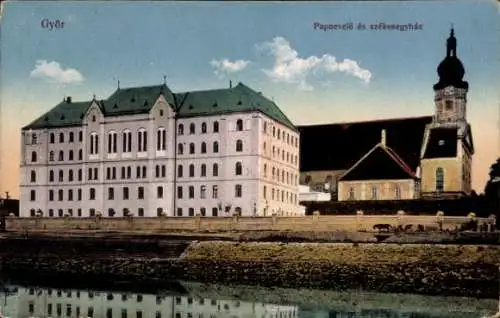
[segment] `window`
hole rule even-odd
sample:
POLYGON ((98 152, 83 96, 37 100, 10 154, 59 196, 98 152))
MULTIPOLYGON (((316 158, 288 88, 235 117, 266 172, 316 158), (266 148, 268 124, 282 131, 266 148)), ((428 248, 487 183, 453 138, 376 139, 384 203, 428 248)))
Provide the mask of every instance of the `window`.
MULTIPOLYGON (((200 212, 201 216, 206 216, 206 208, 202 207, 201 209, 200 207, 200 212)), ((200 299, 200 305, 204 304, 203 303, 203 299, 200 299)))
POLYGON ((107 152, 110 153, 116 153, 117 151, 117 136, 116 132, 113 131, 108 133, 108 145, 107 152))
POLYGON ((243 144, 242 140, 237 140, 236 143, 236 152, 242 152, 243 150, 243 144))
POLYGON ((378 198, 378 190, 377 186, 372 186, 371 189, 371 200, 377 200, 378 198))
POLYGON ((263 131, 265 135, 267 132, 267 122, 264 122, 263 125, 263 131))
POLYGON ((436 170, 436 192, 443 192, 444 190, 444 170, 442 167, 438 167, 436 170))
POLYGON ((58 180, 59 182, 63 182, 64 181, 63 178, 64 180, 63 174, 64 176, 63 170, 59 170, 58 173, 58 180))
POLYGON ((51 145, 52 144, 56 143, 55 142, 55 135, 54 133, 50 133, 50 137, 49 137, 51 145))
POLYGON ((194 143, 190 143, 189 148, 189 152, 190 154, 194 154, 195 152, 195 145, 194 143))
POLYGON ((144 187, 138 187, 138 199, 144 199, 144 187))
POLYGON ((72 182, 74 179, 74 175, 73 170, 70 169, 69 172, 68 177, 68 181, 72 182))
POLYGON ((143 128, 141 128, 138 132, 138 152, 146 152, 147 150, 147 133, 145 129, 143 128))
POLYGON ((177 208, 177 216, 183 216, 183 212, 182 208, 177 208))
POLYGON ((59 142, 62 143, 64 142, 64 133, 61 132, 59 135, 59 142))
POLYGON ((201 199, 205 199, 206 197, 206 186, 204 185, 203 184, 200 188, 200 197, 201 199))
POLYGON ((219 151, 219 145, 217 141, 214 141, 213 144, 213 153, 218 153, 219 151))
POLYGON ((396 200, 400 200, 401 198, 401 190, 400 186, 396 184, 395 187, 395 196, 396 200))
POLYGON ((217 215, 218 217, 218 209, 217 207, 213 207, 212 210, 212 216, 216 217, 217 215))
POLYGON ((161 127, 162 128, 158 128, 157 133, 157 151, 166 150, 166 132, 165 128, 161 127))
POLYGON ((35 171, 31 171, 30 176, 30 181, 32 182, 36 182, 36 173, 35 171))
POLYGON ((36 194, 35 190, 30 190, 30 201, 36 201, 36 194))
POLYGON ((348 200, 355 200, 355 192, 353 187, 351 187, 350 189, 349 187, 348 196, 348 200))
POLYGON ((80 201, 82 200, 82 189, 78 189, 77 192, 77 200, 80 201))
POLYGON ((78 135, 79 142, 82 142, 83 140, 83 133, 84 132, 80 131, 79 130, 78 135))
POLYGON ((108 200, 114 200, 114 188, 108 188, 108 200))
POLYGON ((194 164, 190 164, 189 167, 189 177, 194 177, 195 175, 195 169, 194 164))
POLYGON ((129 131, 124 131, 122 134, 122 152, 124 153, 128 153, 132 151, 132 133, 129 131))
POLYGON ((61 151, 59 151, 58 160, 60 161, 64 161, 64 153, 61 149, 61 151))
POLYGON ((49 172, 49 182, 53 182, 54 180, 54 172, 55 171, 51 170, 49 172))
POLYGON ((74 142, 74 134, 75 133, 71 132, 69 134, 69 142, 72 143, 74 142))
POLYGON ((157 216, 159 217, 163 215, 163 208, 162 207, 158 207, 157 210, 157 216))
POLYGON ((161 168, 161 177, 164 177, 162 178, 166 177, 166 165, 162 165, 161 168))
POLYGON ((452 110, 453 106, 453 102, 449 100, 446 100, 445 103, 445 110, 450 111, 448 110, 452 110))
POLYGON ((70 189, 68 191, 68 201, 73 201, 73 191, 74 190, 70 189))
POLYGON ((82 181, 83 177, 83 174, 82 169, 79 169, 78 172, 78 181, 82 181))
POLYGON ((177 170, 177 175, 180 179, 181 178, 183 177, 183 167, 182 165, 178 165, 177 170))
POLYGON ((157 198, 161 199, 162 197, 163 199, 163 188, 162 186, 158 186, 157 189, 157 198))
POLYGON ((235 166, 235 175, 242 175, 242 164, 241 162, 237 162, 235 166))
POLYGON ((188 197, 191 199, 195 198, 194 197, 194 192, 195 194, 194 187, 195 186, 189 186, 188 191, 188 197))
POLYGON ((267 199, 267 187, 265 186, 263 186, 263 198, 266 199, 267 199))
POLYGON ((49 161, 54 161, 55 160, 54 156, 55 157, 54 151, 50 151, 49 156, 49 161))
POLYGON ((189 133, 191 134, 195 134, 195 124, 193 123, 191 123, 189 127, 189 133))
POLYGON ((207 133, 207 126, 205 122, 203 122, 201 126, 201 133, 203 134, 207 133))
POLYGON ((213 124, 213 131, 214 133, 218 133, 219 131, 219 123, 216 121, 214 121, 213 124))
POLYGON ((203 153, 203 154, 207 152, 207 146, 205 142, 202 142, 201 147, 201 153, 203 153))
POLYGON ((217 185, 213 185, 212 188, 212 197, 213 199, 217 199, 218 197, 218 187, 217 185))
POLYGON ((83 151, 81 148, 78 153, 78 160, 83 160, 83 151))
POLYGON ((189 216, 194 216, 194 208, 189 208, 188 212, 189 214, 189 216))
POLYGON ((184 133, 184 126, 183 124, 179 124, 178 127, 178 135, 183 135, 184 133))
POLYGON ((267 177, 267 164, 264 164, 263 169, 263 176, 266 177, 267 177))
POLYGON ((36 133, 32 133, 31 138, 31 144, 36 145, 37 143, 37 137, 36 133))
POLYGON ((128 200, 129 198, 129 189, 128 187, 124 187, 123 190, 123 200, 128 200))
POLYGON ((178 199, 182 199, 183 197, 183 188, 180 186, 178 186, 177 189, 177 197, 178 199))
POLYGON ((95 200, 96 198, 96 193, 95 188, 90 188, 89 191, 89 200, 95 200))
POLYGON ((58 201, 63 201, 63 190, 61 189, 59 190, 58 191, 58 201))
POLYGON ((179 143, 178 146, 178 147, 177 151, 179 155, 182 155, 184 150, 183 148, 183 144, 179 143))
POLYGON ((242 185, 238 184, 236 185, 235 186, 235 197, 242 197, 242 185))
POLYGON ((90 136, 90 154, 98 154, 99 152, 99 139, 97 133, 93 132, 90 136))
POLYGON ((201 177, 205 177, 207 172, 207 169, 206 164, 202 164, 201 167, 200 171, 200 175, 201 177))
POLYGON ((236 130, 238 131, 242 131, 243 129, 243 120, 239 119, 236 122, 236 130))
POLYGON ((37 154, 34 150, 31 154, 31 161, 33 162, 37 162, 37 154))
POLYGON ((217 163, 214 163, 213 166, 213 176, 218 176, 218 171, 219 171, 218 167, 219 168, 217 163))
POLYGON ((138 215, 139 217, 143 217, 144 215, 144 208, 138 208, 138 215))
POLYGON ((73 150, 69 150, 68 160, 71 161, 75 160, 74 159, 74 155, 73 150))

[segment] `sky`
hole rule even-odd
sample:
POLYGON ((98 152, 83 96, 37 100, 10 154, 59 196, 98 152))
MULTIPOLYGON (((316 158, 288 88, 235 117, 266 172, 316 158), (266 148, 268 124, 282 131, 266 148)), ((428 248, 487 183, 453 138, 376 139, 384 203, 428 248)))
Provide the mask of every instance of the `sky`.
POLYGON ((228 87, 230 81, 243 83, 273 99, 296 125, 359 121, 389 118, 434 115, 433 88, 438 79, 436 68, 445 55, 445 45, 452 23, 458 43, 457 54, 466 68, 465 80, 470 84, 468 96, 468 119, 471 123, 476 151, 473 161, 473 188, 481 193, 488 178, 489 167, 500 154, 500 94, 498 76, 500 69, 500 2, 486 1, 328 2, 303 3, 299 2, 146 2, 50 1, 2 2, 0 37, 0 192, 9 191, 12 196, 18 197, 20 138, 20 129, 70 95, 76 101, 91 100, 94 93, 98 99, 104 99, 116 89, 118 79, 121 87, 143 86, 161 84, 165 75, 168 85, 174 92, 228 87), (371 29, 371 25, 381 23, 413 26, 414 30, 371 29), (354 27, 350 30, 333 28, 350 24, 354 27))

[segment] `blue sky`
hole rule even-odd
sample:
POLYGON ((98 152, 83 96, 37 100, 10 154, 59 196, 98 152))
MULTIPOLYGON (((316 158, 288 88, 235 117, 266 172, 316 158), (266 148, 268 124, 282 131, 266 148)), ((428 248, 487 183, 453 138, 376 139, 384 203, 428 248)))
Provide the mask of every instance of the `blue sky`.
POLYGON ((301 124, 364 120, 379 118, 431 115, 434 109, 432 85, 437 81, 436 67, 445 55, 445 43, 452 22, 458 42, 458 55, 466 69, 466 79, 470 84, 468 111, 477 145, 479 139, 490 138, 490 146, 478 149, 477 161, 484 161, 475 180, 476 187, 482 187, 487 167, 499 152, 498 127, 499 109, 498 76, 500 68, 500 9, 494 1, 454 1, 271 3, 217 2, 213 3, 169 2, 42 2, 29 1, 4 3, 1 30, 1 130, 3 142, 18 138, 19 128, 55 105, 66 95, 72 95, 74 100, 89 100, 94 93, 99 98, 105 98, 115 90, 118 77, 122 87, 160 84, 165 74, 172 90, 179 91, 226 87, 230 79, 242 82, 274 99, 294 123, 301 124), (377 30, 323 31, 313 29, 314 22, 325 24, 362 23, 368 25, 381 22, 396 24, 421 23, 422 31, 377 30), (64 28, 50 30, 40 27, 43 19, 64 21, 64 28))

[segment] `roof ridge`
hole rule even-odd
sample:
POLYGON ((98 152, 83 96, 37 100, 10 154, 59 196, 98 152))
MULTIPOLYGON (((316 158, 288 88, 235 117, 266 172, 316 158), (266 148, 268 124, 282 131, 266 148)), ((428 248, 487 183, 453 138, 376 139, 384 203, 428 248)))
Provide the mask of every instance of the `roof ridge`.
POLYGON ((326 126, 343 125, 364 124, 371 123, 390 122, 406 120, 409 120, 426 119, 434 117, 430 115, 427 116, 403 117, 380 119, 379 119, 360 121, 349 121, 332 123, 318 124, 312 124, 298 125, 298 127, 326 126))

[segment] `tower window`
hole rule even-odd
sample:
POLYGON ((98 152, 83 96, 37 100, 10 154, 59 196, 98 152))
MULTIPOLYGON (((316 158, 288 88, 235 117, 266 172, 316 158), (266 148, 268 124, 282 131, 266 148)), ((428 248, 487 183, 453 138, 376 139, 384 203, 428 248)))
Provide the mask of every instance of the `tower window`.
POLYGON ((444 171, 442 167, 438 167, 436 170, 436 192, 443 192, 444 188, 444 171))
POLYGON ((443 146, 445 143, 445 141, 443 140, 439 140, 438 143, 439 146, 443 146))
POLYGON ((448 100, 446 101, 445 102, 445 110, 447 110, 447 111, 452 109, 453 107, 453 102, 449 100, 448 100))

